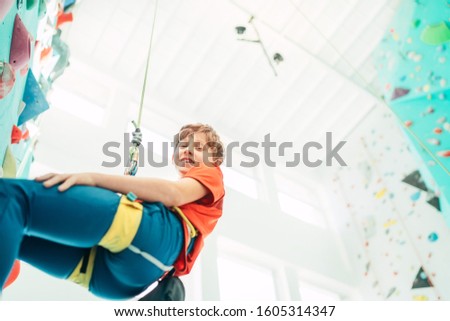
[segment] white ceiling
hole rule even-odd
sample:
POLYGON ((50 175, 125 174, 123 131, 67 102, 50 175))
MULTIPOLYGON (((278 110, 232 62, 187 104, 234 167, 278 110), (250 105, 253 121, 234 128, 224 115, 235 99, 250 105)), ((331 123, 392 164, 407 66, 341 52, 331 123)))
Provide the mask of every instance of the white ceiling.
MULTIPOLYGON (((187 121, 198 121, 213 124, 228 140, 263 140, 263 136, 268 133, 278 141, 302 142, 323 137, 326 131, 332 131, 337 138, 346 136, 376 104, 376 73, 373 67, 371 54, 384 33, 400 0, 384 0, 166 0, 158 1, 148 80, 143 126, 164 134, 167 129, 158 119, 166 117, 178 126, 187 121), (260 45, 254 42, 239 41, 234 28, 239 25, 247 26, 246 39, 257 39, 255 31, 248 22, 250 16, 270 57, 278 51, 285 60, 278 64, 272 63, 276 71, 275 75, 260 45)), ((113 101, 118 89, 127 108, 133 108, 136 115, 144 76, 145 63, 155 9, 155 0, 81 0, 74 10, 74 22, 63 27, 63 36, 71 51, 71 65, 63 76, 57 80, 57 85, 80 95, 113 113, 119 112, 113 101)), ((116 124, 105 127, 112 131, 117 130, 116 124)))

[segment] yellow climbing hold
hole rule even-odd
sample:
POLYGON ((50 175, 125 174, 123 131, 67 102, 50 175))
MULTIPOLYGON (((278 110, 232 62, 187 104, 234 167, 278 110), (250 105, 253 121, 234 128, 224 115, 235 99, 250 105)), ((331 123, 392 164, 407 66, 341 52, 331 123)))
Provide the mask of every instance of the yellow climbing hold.
POLYGON ((6 150, 2 167, 3 167, 3 177, 6 178, 14 178, 16 177, 17 169, 16 160, 14 156, 10 147, 8 146, 6 150))
POLYGON ((377 199, 381 199, 385 194, 387 190, 388 189, 384 188, 382 189, 375 194, 375 198, 377 199))
POLYGON ((390 227, 396 224, 397 224, 397 220, 393 219, 388 220, 386 223, 384 223, 383 227, 386 228, 390 227))

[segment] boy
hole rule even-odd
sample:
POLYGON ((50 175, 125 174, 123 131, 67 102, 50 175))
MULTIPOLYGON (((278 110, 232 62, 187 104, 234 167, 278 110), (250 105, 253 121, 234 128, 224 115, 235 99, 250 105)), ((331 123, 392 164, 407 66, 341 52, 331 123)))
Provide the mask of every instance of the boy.
POLYGON ((223 177, 219 166, 223 160, 223 147, 219 137, 211 126, 200 124, 191 124, 183 126, 175 138, 174 162, 181 178, 176 182, 160 179, 109 175, 93 173, 65 174, 49 174, 39 177, 35 181, 14 179, 0 179, 0 251, 0 285, 4 284, 15 259, 20 259, 53 276, 68 279, 87 287, 94 295, 109 299, 128 299, 136 296, 173 267, 177 276, 189 273, 203 245, 204 238, 211 233, 221 215, 224 195, 223 177), (126 195, 130 192, 138 196, 142 203, 118 194, 126 195))

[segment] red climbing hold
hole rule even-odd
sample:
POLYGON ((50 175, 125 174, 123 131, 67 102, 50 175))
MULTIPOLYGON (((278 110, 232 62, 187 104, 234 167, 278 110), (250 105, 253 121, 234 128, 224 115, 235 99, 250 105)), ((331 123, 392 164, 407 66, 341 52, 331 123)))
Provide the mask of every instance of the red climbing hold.
POLYGON ((20 271, 20 261, 16 260, 14 263, 14 264, 7 279, 5 285, 4 283, 3 289, 4 289, 10 285, 16 280, 19 275, 20 271))
POLYGON ((443 157, 450 157, 450 150, 445 150, 447 151, 441 151, 437 152, 438 156, 443 157))

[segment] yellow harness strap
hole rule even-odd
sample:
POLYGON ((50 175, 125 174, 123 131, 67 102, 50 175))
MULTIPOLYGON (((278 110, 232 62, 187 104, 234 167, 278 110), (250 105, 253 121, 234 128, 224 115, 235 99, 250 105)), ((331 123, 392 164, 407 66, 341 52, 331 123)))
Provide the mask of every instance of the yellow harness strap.
POLYGON ((188 228, 189 234, 191 239, 197 236, 198 232, 197 231, 193 225, 188 219, 182 211, 181 209, 175 206, 175 207, 172 208, 183 220, 186 224, 188 228))
POLYGON ((72 273, 67 279, 86 288, 89 288, 89 284, 91 279, 93 270, 97 247, 93 247, 90 251, 87 266, 85 267, 85 271, 82 271, 83 265, 83 263, 85 259, 85 257, 82 258, 72 273))
POLYGON ((141 203, 130 201, 126 196, 122 196, 121 200, 111 226, 100 241, 98 245, 103 247, 114 253, 122 251, 130 245, 138 230, 142 217, 143 207, 141 203))

